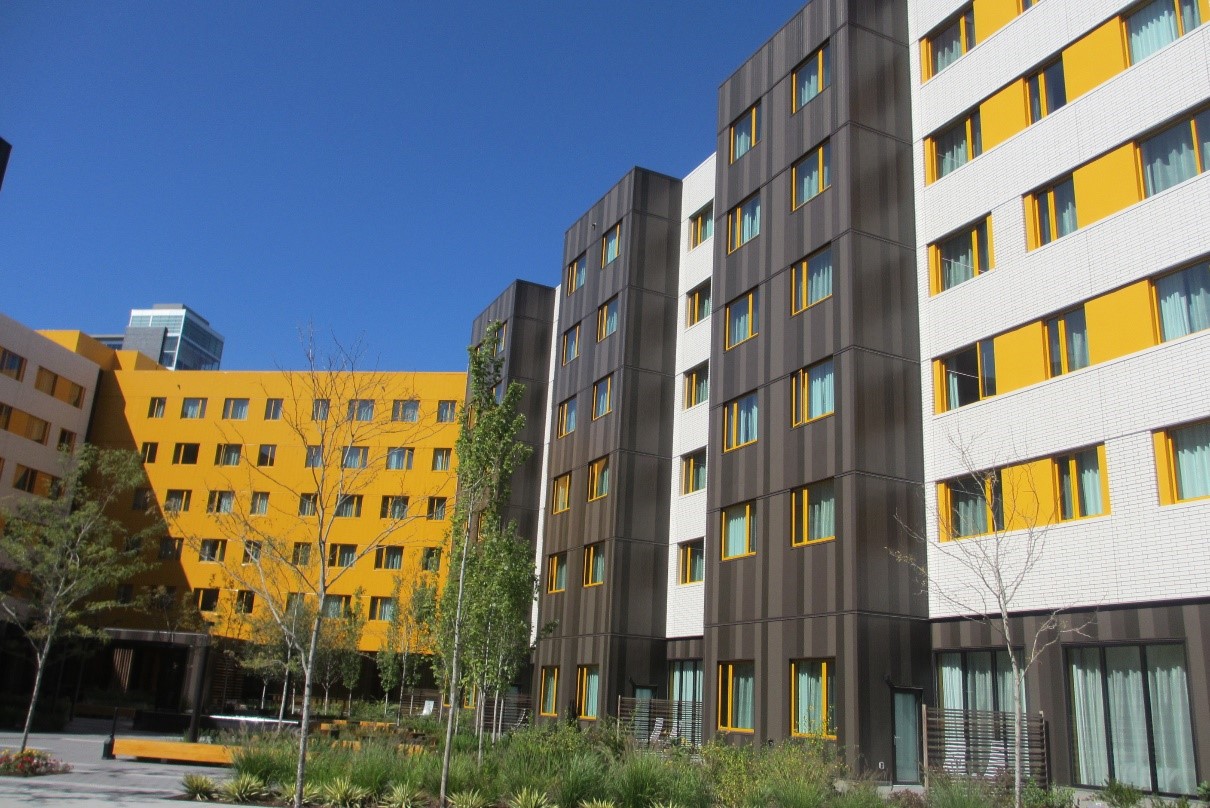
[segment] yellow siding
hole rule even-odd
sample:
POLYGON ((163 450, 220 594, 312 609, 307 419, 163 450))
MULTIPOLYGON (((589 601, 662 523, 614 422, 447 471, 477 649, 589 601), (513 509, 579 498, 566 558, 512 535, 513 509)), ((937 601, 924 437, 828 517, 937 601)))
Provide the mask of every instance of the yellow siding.
POLYGON ((1005 528, 1009 531, 1022 530, 1041 527, 1057 521, 1056 516, 1057 492, 1053 460, 1047 458, 1005 467, 1001 473, 1001 480, 1004 509, 1005 528))
POLYGON ((939 360, 934 360, 933 365, 934 387, 934 411, 936 415, 946 411, 946 396, 944 363, 939 360))
POLYGON ((1019 79, 984 101, 979 107, 982 138, 982 147, 986 151, 1026 128, 1029 124, 1027 92, 1025 79, 1019 79))
POLYGON ((1198 0, 1198 3, 1200 11, 1200 19, 1204 23, 1210 20, 1210 0, 1198 0))
MULTIPOLYGON (((156 567, 133 581, 138 594, 153 586, 175 586, 180 597, 199 587, 220 587, 219 609, 207 616, 217 634, 237 636, 242 632, 234 608, 235 590, 245 588, 235 577, 243 556, 243 541, 232 519, 206 513, 209 490, 234 490, 239 509, 245 513, 253 491, 269 493, 269 514, 250 517, 289 547, 294 541, 316 543, 316 520, 297 517, 299 493, 317 490, 312 469, 305 468, 306 444, 318 441, 314 436, 295 434, 290 414, 301 411, 306 417, 293 422, 307 431, 315 429, 309 420, 313 390, 305 375, 277 372, 178 371, 135 369, 101 373, 91 440, 96 444, 138 450, 146 441, 158 442, 158 457, 145 467, 156 503, 162 507, 168 489, 191 490, 189 511, 169 518, 168 535, 185 540, 180 560, 157 561, 157 547, 146 548, 156 567), (228 539, 224 563, 199 561, 198 542, 205 538, 228 539), (223 443, 242 444, 244 456, 239 466, 216 466, 216 447, 223 443), (197 465, 173 465, 173 451, 176 443, 200 443, 197 465), (249 398, 247 420, 223 420, 223 404, 226 398, 249 398), (205 397, 208 401, 204 419, 180 418, 183 397, 205 397), (266 398, 283 398, 285 418, 269 421, 264 419, 266 398), (256 459, 260 444, 277 445, 273 467, 258 469, 256 459), (147 418, 150 398, 166 397, 164 418, 147 418)), ((326 389, 334 419, 344 417, 348 398, 371 398, 374 402, 372 432, 367 439, 370 472, 360 472, 361 516, 333 519, 329 541, 367 547, 391 521, 379 518, 382 496, 408 495, 410 516, 381 545, 404 547, 402 570, 374 569, 374 552, 361 557, 330 590, 334 595, 360 595, 366 613, 372 596, 390 596, 397 578, 406 584, 420 575, 424 547, 443 548, 456 488, 454 471, 432 471, 434 448, 454 448, 458 424, 436 422, 438 400, 463 401, 466 381, 465 373, 361 373, 354 384, 367 387, 326 389), (411 471, 386 470, 385 450, 398 446, 415 448, 411 471), (392 402, 397 399, 419 399, 419 423, 392 422, 392 402), (446 520, 426 520, 428 497, 447 496, 446 520)), ((373 651, 379 646, 386 622, 368 622, 362 641, 362 650, 373 651)), ((137 526, 143 517, 125 504, 118 515, 137 526)), ((443 554, 440 575, 444 575, 449 560, 443 554)), ((312 570, 319 562, 312 547, 312 570)))
POLYGON ((1138 202, 1142 199, 1135 146, 1131 142, 1109 152, 1073 172, 1078 225, 1082 228, 1138 202))
POLYGON ((1126 45, 1123 24, 1117 16, 1064 49, 1062 56, 1066 93, 1068 102, 1098 86, 1128 66, 1126 45))
POLYGON ((1142 281, 1088 301, 1084 306, 1088 332, 1089 358, 1092 365, 1139 351, 1157 344, 1152 314, 1150 281, 1142 281))
POLYGON ((1019 15, 1019 0, 973 0, 973 7, 975 19, 976 44, 982 42, 1019 15))
POLYGON ((994 342, 997 393, 1001 394, 1045 380, 1047 376, 1045 361, 1045 333, 1041 321, 1031 323, 995 337, 994 342))
POLYGON ((1172 470, 1168 436, 1165 432, 1153 432, 1153 442, 1155 454, 1159 504, 1164 505, 1170 505, 1177 501, 1172 470))

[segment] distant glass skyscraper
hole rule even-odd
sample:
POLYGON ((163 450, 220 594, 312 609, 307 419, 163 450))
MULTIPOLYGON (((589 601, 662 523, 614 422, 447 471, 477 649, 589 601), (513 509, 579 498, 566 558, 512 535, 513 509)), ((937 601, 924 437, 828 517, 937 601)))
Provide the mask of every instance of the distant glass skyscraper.
POLYGON ((177 370, 219 370, 225 339, 210 326, 209 322, 195 311, 182 304, 158 303, 147 309, 135 309, 131 311, 129 322, 123 335, 94 335, 96 339, 114 349, 137 350, 154 359, 167 368, 177 370))

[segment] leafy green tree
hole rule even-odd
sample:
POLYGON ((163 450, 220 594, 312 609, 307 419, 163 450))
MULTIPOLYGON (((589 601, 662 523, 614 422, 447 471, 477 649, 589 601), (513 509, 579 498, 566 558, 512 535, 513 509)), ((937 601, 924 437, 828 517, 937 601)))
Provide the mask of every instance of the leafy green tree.
POLYGON ((391 692, 398 686, 401 715, 403 690, 413 679, 417 669, 413 657, 419 649, 428 648, 431 643, 436 619, 436 586, 426 577, 412 579, 407 586, 408 598, 403 598, 404 586, 402 580, 397 580, 392 593, 395 609, 376 657, 380 681, 384 691, 384 718, 387 714, 391 692))
POLYGON ((35 676, 21 742, 21 751, 26 748, 47 659, 56 643, 70 637, 104 639, 104 633, 93 624, 95 618, 119 605, 114 595, 117 586, 147 567, 140 550, 143 540, 164 530, 158 521, 135 533, 107 513, 120 501, 126 502, 146 480, 140 458, 135 452, 99 449, 85 444, 73 454, 62 454, 62 475, 48 497, 23 498, 6 504, 3 515, 4 527, 0 539, 0 558, 12 574, 3 576, 0 610, 28 641, 34 653, 35 676))
POLYGON ((328 712, 331 687, 339 683, 351 688, 350 679, 355 685, 360 669, 360 654, 358 646, 365 623, 365 615, 359 590, 339 616, 325 616, 319 633, 314 675, 316 681, 324 691, 324 711, 328 712))
MULTIPOLYGON (((531 449, 516 439, 526 421, 517 409, 524 387, 512 382, 500 398, 496 395, 502 380, 502 358, 496 353, 501 328, 498 322, 489 325, 480 344, 469 349, 469 398, 459 417, 460 433, 456 445, 458 460, 458 492, 450 534, 451 558, 457 565, 457 574, 448 576, 441 600, 440 642, 444 664, 444 676, 451 706, 460 704, 464 683, 463 656, 471 609, 467 608, 468 578, 473 577, 473 558, 481 553, 484 541, 500 522, 509 498, 511 478, 514 472, 529 456, 531 449)), ((455 718, 459 710, 451 709, 447 717, 438 804, 445 805, 455 718)))

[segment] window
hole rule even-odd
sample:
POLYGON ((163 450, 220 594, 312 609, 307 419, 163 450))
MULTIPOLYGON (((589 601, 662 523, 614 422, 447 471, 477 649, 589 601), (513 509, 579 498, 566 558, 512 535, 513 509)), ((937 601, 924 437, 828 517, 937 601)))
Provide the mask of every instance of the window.
POLYGON ((183 399, 180 418, 184 419, 200 419, 205 417, 207 399, 203 398, 189 397, 183 399))
POLYGON ((199 545, 199 561, 204 562, 220 562, 224 561, 227 541, 223 539, 202 539, 199 545))
POLYGON ((759 192, 733 209, 728 218, 728 253, 733 252, 759 235, 761 220, 761 206, 759 192))
POLYGON ((1171 429, 1159 435, 1163 451, 1161 469, 1165 464, 1169 472, 1161 476, 1161 486, 1169 492, 1163 501, 1182 501, 1210 497, 1210 421, 1171 429))
POLYGON ((274 465, 276 452, 276 445, 272 444, 261 444, 258 449, 257 464, 258 467, 270 467, 274 465))
POLYGON ((362 446, 351 446, 343 448, 342 457, 342 468, 349 469, 365 469, 368 463, 368 447, 362 446))
POLYGON ((755 442, 758 438, 758 400, 756 391, 730 401, 724 407, 724 452, 755 442))
POLYGON ((268 513, 269 492, 252 492, 250 504, 250 515, 264 515, 268 513))
POLYGON ((938 393, 940 401, 944 404, 940 411, 951 410, 996 395, 996 387, 994 344, 993 339, 986 339, 939 361, 943 387, 938 393))
POLYGON ((384 495, 381 500, 380 513, 380 518, 403 519, 408 516, 409 500, 408 496, 394 495, 384 495))
POLYGON ((151 490, 147 488, 140 487, 133 490, 132 505, 132 511, 147 511, 152 505, 154 501, 151 490))
POLYGON ((305 604, 306 594, 301 592, 286 592, 285 613, 292 615, 297 616, 305 604))
POLYGON ((1046 321, 1048 363, 1050 376, 1054 377, 1087 367, 1089 363, 1088 337, 1084 310, 1082 306, 1046 321))
POLYGON ((412 447, 396 447, 388 449, 386 457, 386 468, 389 470, 410 470, 412 466, 414 452, 412 447))
POLYGON ((1210 109, 1198 115, 1193 119, 1184 121, 1141 142, 1139 147, 1143 176, 1145 196, 1152 196, 1195 176, 1210 167, 1210 109))
POLYGON ((620 222, 606 232, 602 240, 602 249, 601 266, 603 268, 619 257, 620 251, 620 222))
POLYGON ((968 6, 965 10, 925 39, 924 79, 928 79, 956 61, 976 44, 974 9, 968 6))
POLYGON ((583 286, 586 278, 586 253, 583 253, 567 266, 565 277, 566 294, 570 295, 583 286))
POLYGON ((212 612, 216 611, 218 606, 219 592, 219 588, 200 588, 194 590, 195 601, 198 611, 203 612, 212 612))
POLYGON ((577 401, 574 397, 559 403, 557 413, 557 438, 562 438, 574 431, 576 427, 577 405, 577 401))
POLYGON ((283 406, 283 400, 280 398, 270 398, 266 400, 264 415, 264 420, 269 421, 279 420, 282 418, 283 406))
POLYGON ((1029 98, 1031 123, 1035 123, 1065 105, 1067 100, 1062 59, 1060 59, 1043 68, 1027 79, 1029 98))
POLYGON ((833 680, 834 662, 830 660, 796 660, 791 662, 791 733, 795 736, 820 737, 831 739, 835 738, 835 709, 833 680))
POLYGON ((793 425, 798 426, 831 414, 835 411, 834 361, 829 359, 794 373, 791 381, 793 425))
MULTIPOLYGON (((25 358, 7 349, 0 348, 0 375, 7 376, 19 382, 23 381, 26 363, 25 358)), ((150 417, 160 417, 158 416, 149 416, 150 417)))
POLYGON ((56 383, 59 377, 55 373, 44 367, 39 367, 36 374, 34 388, 48 395, 53 396, 56 383))
POLYGON ((541 678, 539 715, 553 717, 557 716, 558 682, 558 667, 552 667, 541 668, 541 678))
POLYGON ((312 421, 327 421, 330 409, 330 401, 327 399, 313 399, 312 416, 312 421))
POLYGON ((1095 788, 1111 779, 1149 791, 1182 794, 1194 794, 1197 783, 1185 650, 1180 643, 1081 647, 1067 649, 1073 744, 1073 784, 1095 788))
POLYGON ((756 550, 754 539, 755 533, 753 529, 753 507, 751 502, 733 505, 722 510, 721 519, 721 559, 725 560, 754 554, 756 550))
POLYGON ((495 351, 496 355, 501 355, 505 353, 507 330, 508 325, 507 320, 499 323, 498 329, 496 333, 495 344, 495 351))
POLYGON ((1054 459, 1058 484, 1059 510, 1060 519, 1069 520, 1107 513, 1108 493, 1107 479, 1102 470, 1104 463, 1104 446, 1102 445, 1054 459))
POLYGON ((612 374, 595 382, 593 388, 593 420, 597 420, 612 411, 612 374))
POLYGON ((447 499, 444 497, 428 497, 427 519, 432 520, 444 520, 446 517, 446 509, 447 499))
POLYGON ((318 495, 314 493, 305 493, 300 495, 298 512, 299 516, 313 516, 317 514, 318 495))
POLYGON ((398 570, 402 568, 403 556, 403 548, 398 546, 393 546, 387 547, 383 546, 375 549, 374 568, 379 569, 398 570))
POLYGON ((817 96, 824 89, 829 86, 831 81, 830 48, 827 43, 806 58, 794 71, 792 79, 792 112, 796 112, 817 96))
POLYGON ((583 665, 577 667, 577 685, 576 706, 578 719, 595 720, 599 714, 599 666, 593 665, 583 665))
POLYGON ((305 567, 310 564, 311 544, 304 542, 294 542, 292 549, 291 563, 296 566, 301 567, 305 567))
POLYGON ((450 400, 442 400, 438 402, 437 415, 437 423, 452 423, 456 421, 457 410, 456 401, 450 400))
POLYGON ((552 487, 552 513, 557 514, 569 510, 570 506, 570 489, 571 475, 569 473, 555 478, 552 487))
POLYGON ((708 363, 704 363, 686 372, 684 376, 684 405, 686 409, 708 401, 709 393, 709 382, 708 363))
POLYGON ((579 337, 580 325, 577 324, 564 333, 562 339, 562 364, 565 365, 579 356, 579 337))
POLYGON ((999 469, 960 476, 939 484, 939 512, 941 516, 941 537, 943 541, 982 535, 1005 529, 1001 475, 999 469))
POLYGON ((254 563, 260 560, 262 546, 260 541, 248 540, 243 541, 243 555, 241 563, 244 564, 254 563))
POLYGON ((48 439, 50 431, 50 426, 49 422, 30 414, 25 414, 26 421, 23 436, 37 443, 45 445, 48 439))
POLYGON ((688 247, 694 249, 713 236, 713 203, 709 203, 688 219, 689 238, 688 247))
POLYGON ((792 314, 798 314, 811 306, 831 296, 833 292, 833 264, 831 250, 827 247, 793 265, 791 274, 792 292, 792 314))
POLYGON ((343 568, 351 566, 354 562, 356 558, 356 545, 352 544, 331 544, 328 549, 328 567, 336 567, 343 568))
POLYGON ((750 661, 720 662, 718 686, 719 690, 717 726, 719 730, 749 732, 754 729, 754 663, 750 661))
POLYGON ((1077 214, 1073 180, 1069 177, 1048 188, 1035 192, 1028 199, 1034 237, 1031 246, 1041 246, 1073 232, 1078 228, 1077 214))
MULTIPOLYGON (((991 712, 1011 712, 1013 708, 1013 683, 1012 662, 1006 650, 974 650, 962 652, 948 651, 937 654, 937 693, 941 708, 951 710, 973 710, 991 712)), ((1011 743, 1011 720, 1008 727, 1011 743)), ((1020 696, 1024 700, 1025 692, 1023 688, 1020 696)), ((1018 664, 1022 661, 1017 650, 1018 664)))
POLYGON ((213 490, 209 492, 207 506, 207 513, 214 513, 227 514, 232 512, 234 508, 234 501, 235 495, 233 491, 225 491, 213 490))
POLYGON ((224 466, 237 466, 240 462, 243 447, 239 444, 218 444, 216 448, 215 461, 215 465, 224 466))
POLYGON ((610 486, 609 469, 609 459, 607 456, 593 461, 588 466, 588 501, 594 501, 603 498, 608 495, 610 486))
POLYGON ((811 484, 792 492, 792 545, 797 546, 835 539, 836 530, 836 515, 834 481, 830 479, 811 484))
POLYGON ((440 548, 434 547, 426 547, 422 549, 421 568, 426 571, 435 573, 439 572, 441 552, 440 548))
POLYGON ((1133 65, 1201 24, 1198 4, 1189 0, 1154 0, 1126 18, 1130 60, 1133 65))
POLYGON ((343 494, 338 497, 334 513, 334 517, 347 518, 361 517, 363 499, 363 495, 355 495, 343 494))
POLYGON ((603 543, 595 543, 584 546, 582 581, 584 587, 588 587, 600 585, 604 582, 605 572, 605 559, 603 543))
POLYGON ((807 154, 792 166, 792 209, 796 209, 825 190, 830 186, 830 144, 826 141, 818 147, 807 154))
POLYGON ((322 604, 320 610, 324 618, 338 619, 346 615, 349 610, 351 599, 350 595, 333 595, 329 594, 323 596, 322 604))
POLYGON ((305 468, 317 468, 323 466, 323 450, 321 446, 315 445, 309 445, 306 447, 305 462, 305 468))
POLYGON ((353 399, 348 402, 347 413, 347 417, 349 421, 367 422, 373 420, 374 410, 374 401, 369 399, 353 399))
MULTIPOLYGON (((1210 263, 1202 263, 1157 279, 1154 283, 1162 342, 1175 339, 1210 328, 1210 263)), ((1210 142, 1205 146, 1210 150, 1210 142)))
POLYGON ((932 179, 939 179, 946 176, 976 157, 980 156, 982 150, 980 118, 978 111, 929 138, 932 161, 932 179))
POLYGON ((179 489, 170 489, 166 491, 163 506, 165 511, 171 513, 188 512, 191 500, 191 490, 179 489))
POLYGON ((726 308, 726 324, 725 347, 729 349, 757 335, 758 331, 758 303, 757 290, 753 289, 729 303, 726 308))
POLYGON ((371 596, 368 619, 372 621, 390 621, 394 619, 396 614, 396 600, 391 597, 371 596))
POLYGON ((158 551, 158 560, 180 560, 183 548, 183 540, 165 536, 160 539, 158 551))
POLYGON ((990 217, 986 217, 977 223, 929 246, 929 254, 931 281, 934 294, 950 289, 991 269, 992 255, 990 241, 990 217))
POLYGON ((679 568, 679 583, 683 585, 704 582, 705 561, 704 554, 704 540, 698 539, 680 544, 678 548, 679 568))
POLYGON ((610 335, 616 332, 618 323, 618 298, 615 296, 598 308, 597 319, 597 341, 600 342, 610 335))
POLYGON ((433 450, 432 470, 437 471, 449 471, 451 466, 452 449, 448 448, 437 448, 433 450))
POLYGON ((419 402, 416 400, 394 400, 392 406, 392 421, 399 422, 417 422, 419 418, 419 402))
POLYGON ((132 603, 134 599, 134 587, 130 584, 118 584, 116 591, 116 598, 119 603, 124 605, 132 603))
POLYGON ((760 105, 758 101, 740 116, 730 127, 730 162, 734 162, 743 156, 755 146, 760 140, 760 105))
POLYGON ((160 419, 164 417, 166 409, 166 398, 162 397, 154 397, 149 400, 148 415, 148 419, 160 419))
POLYGON ((551 594, 566 591, 566 553, 557 553, 548 556, 547 565, 547 584, 546 591, 551 594))
POLYGON ((155 462, 158 455, 158 442, 144 442, 141 447, 141 455, 142 461, 146 464, 150 464, 155 462))
POLYGON ((682 475, 682 494, 688 494, 703 490, 706 485, 706 451, 703 449, 682 457, 681 469, 682 475))
POLYGON ((689 292, 687 296, 687 328, 696 325, 710 315, 710 282, 707 281, 689 292))
POLYGON ((246 420, 248 415, 248 410, 249 400, 246 398, 226 398, 224 402, 222 418, 225 420, 246 420))
POLYGON ((51 498, 57 498, 59 493, 60 480, 46 473, 21 465, 17 463, 14 476, 13 488, 40 496, 51 498))

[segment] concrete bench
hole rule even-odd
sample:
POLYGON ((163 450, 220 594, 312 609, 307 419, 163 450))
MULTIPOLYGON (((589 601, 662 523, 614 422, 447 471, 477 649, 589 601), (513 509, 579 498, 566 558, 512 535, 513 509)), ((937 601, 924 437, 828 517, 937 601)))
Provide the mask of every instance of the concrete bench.
POLYGON ((234 748, 224 745, 138 738, 114 738, 113 755, 115 756, 185 763, 198 763, 222 765, 231 765, 234 748))

